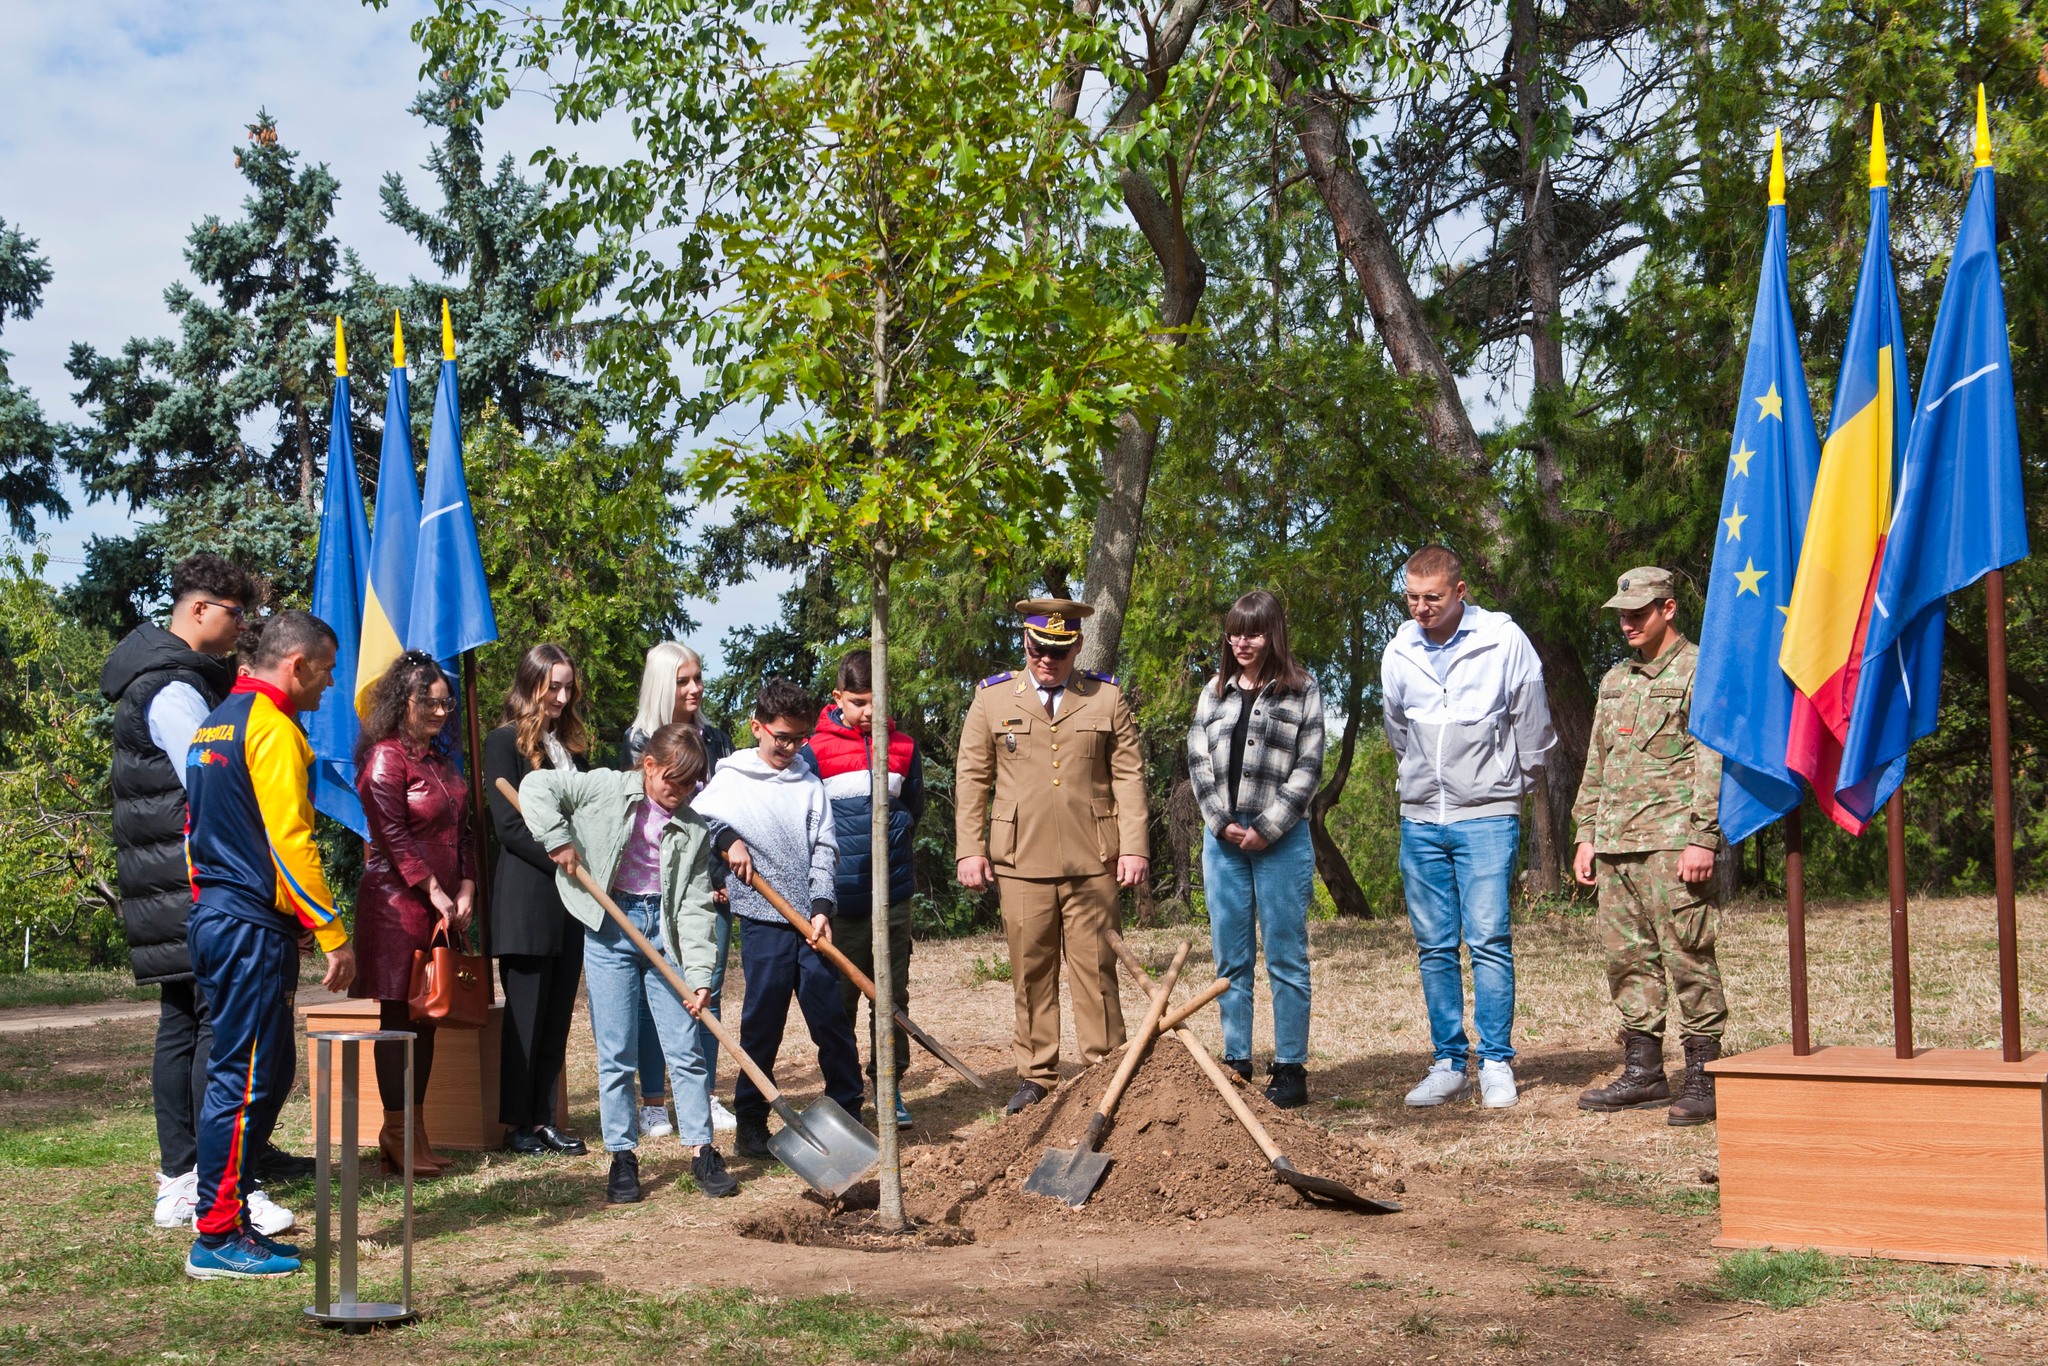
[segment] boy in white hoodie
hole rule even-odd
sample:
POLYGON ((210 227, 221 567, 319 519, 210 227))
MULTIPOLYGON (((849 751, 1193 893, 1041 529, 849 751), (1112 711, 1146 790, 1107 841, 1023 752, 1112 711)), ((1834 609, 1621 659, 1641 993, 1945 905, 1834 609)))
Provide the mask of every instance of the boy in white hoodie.
MULTIPOLYGON (((830 803, 821 781, 797 760, 818 711, 815 701, 794 684, 773 680, 761 690, 749 725, 758 745, 725 758, 691 805, 710 825, 714 846, 735 873, 726 886, 741 929, 741 961, 746 985, 739 1036, 742 1048, 772 1077, 791 998, 795 996, 816 1047, 826 1094, 853 1115, 861 1111, 863 1087, 856 1041, 839 996, 838 974, 811 944, 830 941, 837 853, 830 803), (811 929, 808 939, 748 884, 756 875, 796 907, 809 906, 811 929)), ((744 1074, 736 1084, 737 1148, 746 1157, 769 1160, 766 1098, 744 1074)))

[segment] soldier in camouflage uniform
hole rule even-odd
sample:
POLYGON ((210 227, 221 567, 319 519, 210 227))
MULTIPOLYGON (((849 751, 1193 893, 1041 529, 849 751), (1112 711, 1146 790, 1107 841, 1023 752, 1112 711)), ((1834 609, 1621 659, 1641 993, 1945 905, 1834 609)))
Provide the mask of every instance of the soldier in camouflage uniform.
POLYGON ((1611 995, 1623 1018, 1625 1067, 1619 1079, 1581 1094, 1580 1108, 1598 1112, 1668 1104, 1673 1126, 1704 1124, 1715 1117, 1713 1084, 1704 1064, 1718 1057, 1727 1012, 1715 950, 1717 922, 1713 872, 1722 837, 1717 821, 1721 757, 1694 739, 1687 730, 1699 649, 1676 630, 1672 575, 1659 568, 1629 570, 1605 606, 1619 610, 1622 633, 1636 654, 1603 677, 1583 778, 1573 814, 1578 836, 1574 872, 1579 883, 1598 886, 1598 912, 1611 995), (1686 1063, 1683 1091, 1674 1102, 1664 1069, 1663 1037, 1667 1008, 1666 971, 1675 1000, 1686 1063))

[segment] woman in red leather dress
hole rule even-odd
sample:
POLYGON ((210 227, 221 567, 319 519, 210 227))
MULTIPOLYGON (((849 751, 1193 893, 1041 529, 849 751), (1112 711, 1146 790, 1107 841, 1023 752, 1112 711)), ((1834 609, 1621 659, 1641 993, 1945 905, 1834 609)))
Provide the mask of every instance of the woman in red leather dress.
MULTIPOLYGON (((438 1176, 449 1161, 431 1151, 421 1106, 433 1065, 435 1026, 410 1020, 408 999, 415 951, 428 949, 437 930, 446 925, 451 942, 461 942, 471 918, 478 861, 466 815, 467 788, 451 757, 448 726, 454 707, 450 685, 436 663, 421 651, 406 651, 374 685, 356 752, 357 786, 370 829, 356 901, 355 935, 359 965, 350 996, 380 1001, 380 1028, 415 1031, 413 1093, 413 1158, 415 1178, 438 1176)), ((402 1042, 375 1045, 375 1070, 385 1113, 379 1144, 386 1172, 397 1172, 404 1159, 404 1055, 402 1042)))

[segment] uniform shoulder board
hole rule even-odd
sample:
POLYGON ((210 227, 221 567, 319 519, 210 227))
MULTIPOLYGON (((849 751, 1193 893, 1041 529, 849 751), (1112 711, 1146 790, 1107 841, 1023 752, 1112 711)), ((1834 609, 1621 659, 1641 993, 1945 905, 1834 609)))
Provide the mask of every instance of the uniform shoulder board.
POLYGON ((986 688, 1006 681, 1015 676, 1014 671, 1004 671, 981 680, 978 684, 977 688, 986 688))
POLYGON ((1083 675, 1098 682, 1104 683, 1114 686, 1119 685, 1119 680, 1115 675, 1083 670, 1083 675))

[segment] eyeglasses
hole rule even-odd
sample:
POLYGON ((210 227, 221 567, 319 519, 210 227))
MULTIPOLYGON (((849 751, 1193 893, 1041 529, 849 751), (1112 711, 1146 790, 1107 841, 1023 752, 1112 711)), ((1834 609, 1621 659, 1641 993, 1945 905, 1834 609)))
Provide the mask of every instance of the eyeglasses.
POLYGON ((417 699, 424 710, 436 714, 448 714, 454 710, 455 704, 452 698, 436 698, 429 697, 417 699))
POLYGON ((1026 654, 1032 657, 1057 661, 1065 659, 1074 647, 1070 645, 1048 645, 1026 639, 1026 654))
POLYGON ((200 599, 197 602, 201 605, 215 607, 227 613, 237 621, 243 621, 247 614, 245 607, 210 600, 200 599))
POLYGON ((1437 606, 1442 604, 1446 599, 1448 595, 1444 593, 1432 593, 1428 594, 1406 593, 1405 597, 1410 606, 1421 605, 1437 606))
POLYGON ((779 732, 763 727, 767 737, 773 740, 781 750, 793 750, 801 746, 811 737, 811 733, 793 734, 779 732))
POLYGON ((1226 637, 1227 642, 1234 644, 1239 643, 1251 644, 1265 641, 1268 637, 1264 631, 1254 633, 1228 633, 1226 637))

